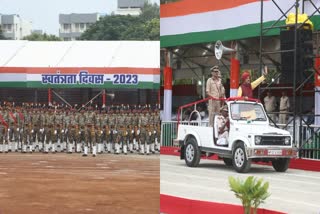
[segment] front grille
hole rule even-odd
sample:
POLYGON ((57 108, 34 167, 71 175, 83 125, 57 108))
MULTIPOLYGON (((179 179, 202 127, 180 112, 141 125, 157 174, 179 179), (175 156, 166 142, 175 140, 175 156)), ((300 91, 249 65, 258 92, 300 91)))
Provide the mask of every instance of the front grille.
POLYGON ((285 137, 271 136, 262 136, 261 143, 258 145, 285 145, 285 137))

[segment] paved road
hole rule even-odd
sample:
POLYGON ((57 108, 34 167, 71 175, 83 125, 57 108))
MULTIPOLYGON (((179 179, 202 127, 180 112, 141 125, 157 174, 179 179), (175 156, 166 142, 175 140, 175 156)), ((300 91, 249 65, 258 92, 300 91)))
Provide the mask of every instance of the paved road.
POLYGON ((224 165, 223 161, 201 160, 198 168, 191 168, 186 166, 184 161, 175 156, 161 155, 160 160, 160 190, 161 194, 166 194, 179 197, 198 200, 220 202, 241 205, 240 200, 236 198, 230 190, 227 177, 232 176, 244 179, 248 176, 252 175, 261 178, 270 183, 269 191, 271 195, 261 207, 267 209, 280 211, 292 214, 320 214, 320 172, 313 172, 293 169, 289 169, 284 173, 275 172, 271 166, 252 165, 250 172, 245 174, 240 174, 235 172, 232 167, 228 167, 224 165))

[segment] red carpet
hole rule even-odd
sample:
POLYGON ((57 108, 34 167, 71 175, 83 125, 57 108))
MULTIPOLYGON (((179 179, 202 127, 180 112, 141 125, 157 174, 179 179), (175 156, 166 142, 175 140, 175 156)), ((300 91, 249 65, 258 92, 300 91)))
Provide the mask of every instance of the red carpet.
MULTIPOLYGON (((207 202, 195 200, 185 199, 183 198, 160 194, 160 212, 164 214, 208 214, 219 213, 228 214, 235 214, 239 213, 240 214, 244 213, 242 206, 227 204, 221 203, 207 202)), ((259 209, 257 213, 260 214, 283 214, 280 212, 263 209, 259 209)))
MULTIPOLYGON (((290 163, 289 168, 296 169, 298 169, 310 171, 319 171, 320 173, 320 160, 301 159, 292 159, 290 163)), ((178 151, 179 148, 175 147, 161 147, 161 149, 160 153, 166 155, 174 155, 178 156, 180 155, 178 151)), ((208 158, 204 157, 204 158, 214 160, 218 160, 218 156, 214 155, 208 158)), ((262 164, 266 164, 266 163, 260 163, 262 164)), ((267 165, 271 165, 269 164, 267 164, 267 165)))

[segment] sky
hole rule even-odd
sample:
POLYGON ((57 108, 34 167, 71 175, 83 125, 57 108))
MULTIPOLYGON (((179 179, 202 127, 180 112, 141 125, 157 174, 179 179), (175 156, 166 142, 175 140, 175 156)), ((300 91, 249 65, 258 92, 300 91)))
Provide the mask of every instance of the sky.
MULTIPOLYGON (((19 14, 21 18, 25 19, 32 22, 32 30, 42 30, 48 34, 53 34, 58 36, 59 32, 59 14, 62 13, 68 14, 69 13, 94 13, 109 14, 117 9, 117 0, 0 0, 0 14, 19 14)), ((159 4, 160 0, 149 0, 153 3, 159 4)))

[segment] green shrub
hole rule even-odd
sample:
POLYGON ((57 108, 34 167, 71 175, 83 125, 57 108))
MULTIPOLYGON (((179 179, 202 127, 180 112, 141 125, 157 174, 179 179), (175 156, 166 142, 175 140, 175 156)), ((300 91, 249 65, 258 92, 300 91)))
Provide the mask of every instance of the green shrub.
POLYGON ((250 214, 252 209, 254 214, 258 213, 257 212, 257 209, 261 203, 263 203, 270 195, 268 192, 269 185, 268 181, 263 184, 263 180, 262 178, 258 180, 259 179, 252 177, 254 176, 249 176, 245 181, 239 180, 241 179, 236 179, 230 176, 229 179, 229 184, 232 192, 233 191, 234 192, 236 197, 240 199, 244 208, 244 213, 246 214, 250 214))

